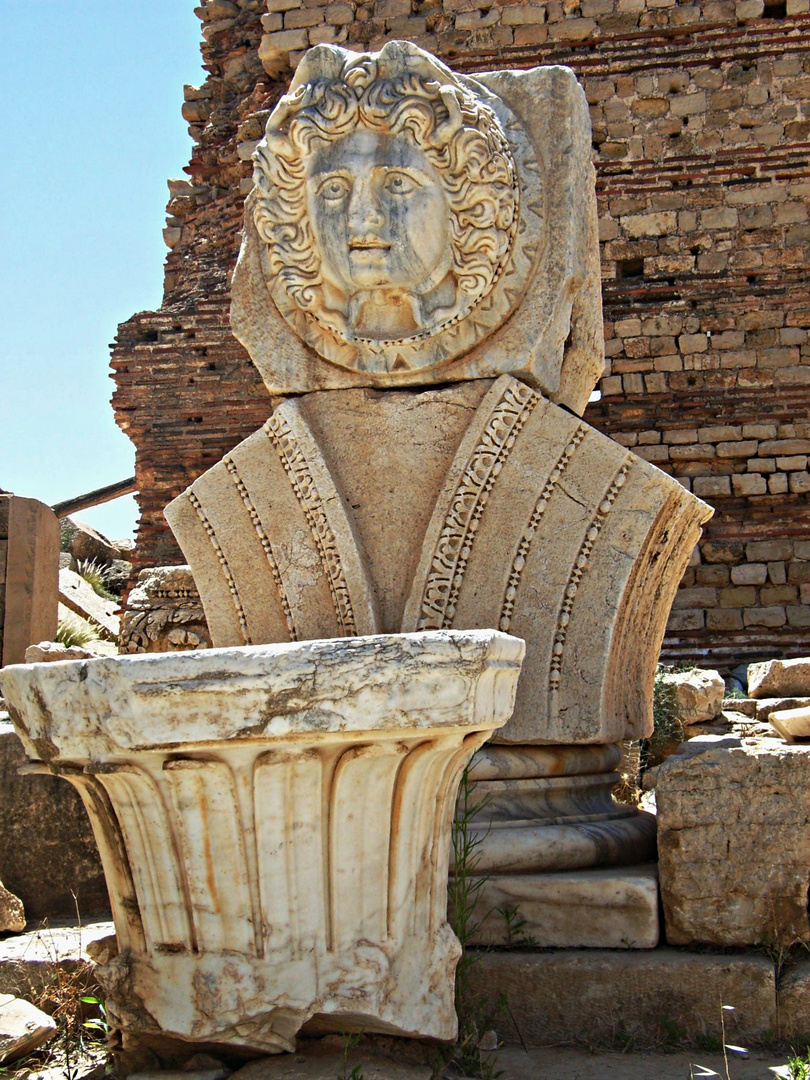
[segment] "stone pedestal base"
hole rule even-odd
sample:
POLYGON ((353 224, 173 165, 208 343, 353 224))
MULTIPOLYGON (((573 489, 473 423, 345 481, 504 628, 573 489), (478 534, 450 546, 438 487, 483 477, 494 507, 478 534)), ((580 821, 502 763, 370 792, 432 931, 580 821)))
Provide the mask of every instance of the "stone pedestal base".
POLYGON ((622 758, 619 744, 600 745, 536 746, 511 747, 488 745, 475 756, 469 774, 471 785, 467 803, 472 830, 477 839, 475 873, 491 875, 557 871, 637 864, 655 858, 655 816, 614 800, 611 793, 621 777, 614 770, 622 758))
POLYGON ((547 947, 648 949, 657 946, 660 934, 657 874, 657 866, 649 864, 631 868, 586 870, 545 874, 497 875, 486 879, 479 894, 475 915, 478 925, 469 944, 515 948, 547 947))
POLYGON ((658 943, 659 931, 657 875, 655 866, 634 866, 655 858, 656 818, 613 799, 622 751, 618 744, 509 747, 489 744, 476 754, 468 773, 470 780, 460 812, 467 817, 472 838, 472 873, 482 877, 475 914, 479 924, 471 944, 521 947, 652 948, 658 943))

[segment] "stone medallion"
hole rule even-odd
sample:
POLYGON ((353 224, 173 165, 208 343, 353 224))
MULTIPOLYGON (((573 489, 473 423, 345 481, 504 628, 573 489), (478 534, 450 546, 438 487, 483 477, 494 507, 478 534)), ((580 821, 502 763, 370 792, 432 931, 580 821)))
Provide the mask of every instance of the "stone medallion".
POLYGON ((356 54, 332 45, 312 48, 301 62, 289 90, 273 111, 255 155, 254 189, 247 201, 243 246, 233 283, 232 325, 273 394, 326 388, 409 386, 512 373, 580 412, 602 371, 601 304, 592 282, 595 220, 586 105, 572 73, 562 68, 492 73, 473 78, 457 75, 413 44, 392 41, 377 54, 356 54))

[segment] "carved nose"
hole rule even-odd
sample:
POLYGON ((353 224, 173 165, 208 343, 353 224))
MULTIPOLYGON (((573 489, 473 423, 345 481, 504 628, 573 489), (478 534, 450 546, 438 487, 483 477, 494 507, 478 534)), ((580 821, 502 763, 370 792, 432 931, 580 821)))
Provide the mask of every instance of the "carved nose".
POLYGON ((349 207, 349 226, 352 232, 360 233, 369 229, 382 228, 386 223, 386 217, 377 195, 369 182, 355 181, 349 207))

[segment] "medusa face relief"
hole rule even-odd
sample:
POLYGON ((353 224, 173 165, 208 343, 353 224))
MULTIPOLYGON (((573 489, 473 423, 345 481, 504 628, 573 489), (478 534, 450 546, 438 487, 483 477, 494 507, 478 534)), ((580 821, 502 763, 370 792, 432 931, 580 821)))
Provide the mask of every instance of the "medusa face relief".
POLYGON ((452 260, 448 204, 438 172, 421 149, 404 134, 388 135, 362 128, 313 152, 307 170, 307 203, 314 239, 321 256, 321 274, 334 302, 342 303, 352 335, 372 341, 402 338, 421 332, 439 306, 455 303, 456 284, 451 273, 452 260))
POLYGON ((460 353, 498 317, 508 315, 508 304, 492 305, 491 295, 510 264, 517 234, 519 197, 515 164, 500 122, 487 103, 474 97, 445 67, 409 43, 391 43, 375 55, 359 55, 323 45, 303 58, 290 91, 276 106, 255 156, 255 225, 263 244, 262 269, 273 302, 295 332, 327 360, 360 371, 393 372, 433 366, 460 353), (486 302, 487 313, 473 323, 469 317, 486 302))

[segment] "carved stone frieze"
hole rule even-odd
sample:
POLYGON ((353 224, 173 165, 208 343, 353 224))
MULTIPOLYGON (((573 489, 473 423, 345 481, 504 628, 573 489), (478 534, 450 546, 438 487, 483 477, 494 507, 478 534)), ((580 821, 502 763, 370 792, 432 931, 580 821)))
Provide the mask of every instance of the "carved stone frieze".
POLYGON ((517 743, 609 742, 648 734, 652 680, 671 599, 709 509, 672 479, 514 378, 503 376, 424 392, 363 390, 312 394, 279 404, 264 429, 249 437, 165 510, 193 570, 216 645, 366 633, 494 626, 526 639, 527 653, 514 715, 498 738, 517 743), (203 505, 210 531, 202 523, 194 502, 203 505))

